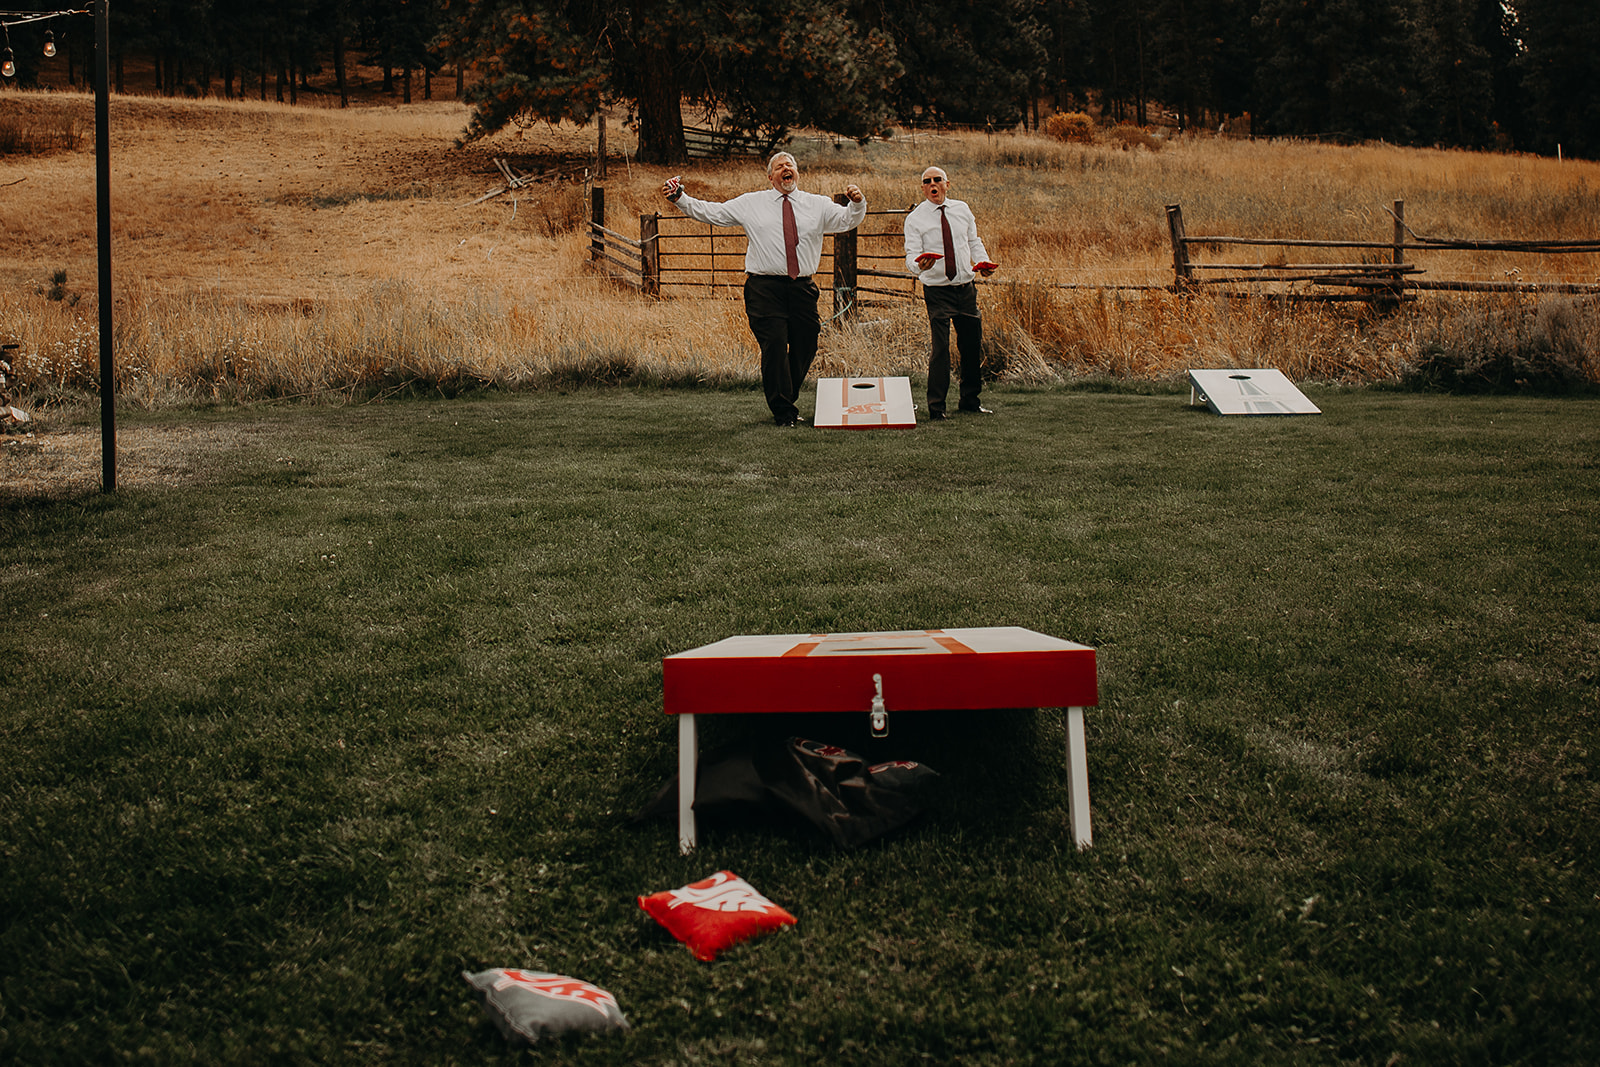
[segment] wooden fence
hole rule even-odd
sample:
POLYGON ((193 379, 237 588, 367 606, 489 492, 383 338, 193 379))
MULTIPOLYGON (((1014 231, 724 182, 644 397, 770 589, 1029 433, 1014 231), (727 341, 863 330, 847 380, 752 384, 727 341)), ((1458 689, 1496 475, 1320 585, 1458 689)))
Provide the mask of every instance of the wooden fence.
MULTIPOLYGON (((639 237, 635 239, 605 226, 604 189, 597 186, 592 192, 590 262, 615 280, 655 297, 671 295, 671 289, 726 289, 743 287, 746 238, 738 229, 720 229, 679 215, 648 214, 639 216, 639 237)), ((915 279, 904 270, 902 224, 906 210, 869 211, 861 228, 825 237, 818 277, 820 288, 830 293, 834 318, 850 319, 862 308, 885 302, 880 298, 908 299, 915 295, 915 279), (890 222, 892 230, 874 230, 874 219, 890 222)))
MULTIPOLYGON (((1532 255, 1600 253, 1600 241, 1442 239, 1416 235, 1405 223, 1404 200, 1393 203, 1393 233, 1387 241, 1344 241, 1187 234, 1180 205, 1169 205, 1166 210, 1173 254, 1174 279, 1171 286, 1112 284, 1047 284, 1050 288, 1192 292, 1211 286, 1226 295, 1269 295, 1292 301, 1365 301, 1388 305, 1414 300, 1418 291, 1600 293, 1600 283, 1448 280, 1423 279, 1424 267, 1414 260, 1417 253, 1485 251, 1532 255), (1283 250, 1275 262, 1200 261, 1195 255, 1206 248, 1256 245, 1283 250), (1287 261, 1290 248, 1358 250, 1365 254, 1358 262, 1287 261), (1302 282, 1318 288, 1308 291, 1288 288, 1302 282), (1250 286, 1232 293, 1226 286, 1250 286)), ((743 286, 744 233, 710 226, 679 215, 641 214, 638 239, 605 227, 604 188, 592 190, 590 262, 615 279, 655 298, 683 289, 731 289, 743 286)), ((818 281, 831 295, 834 318, 849 319, 862 308, 917 296, 916 279, 905 270, 901 221, 910 209, 869 211, 860 228, 825 239, 818 281)))
POLYGON ((724 159, 750 157, 765 159, 774 151, 780 138, 776 135, 766 140, 725 131, 683 126, 682 130, 687 154, 690 158, 724 159))
POLYGON ((1600 293, 1600 284, 1559 282, 1435 280, 1418 278, 1425 269, 1412 258, 1416 252, 1495 252, 1543 255, 1600 252, 1600 241, 1444 239, 1417 235, 1405 222, 1405 201, 1393 201, 1393 233, 1389 241, 1339 241, 1206 235, 1187 236, 1180 204, 1166 207, 1173 254, 1175 292, 1202 286, 1223 286, 1247 283, 1259 287, 1268 282, 1278 287, 1297 282, 1353 292, 1277 292, 1274 296, 1315 301, 1364 301, 1386 303, 1415 300, 1417 291, 1600 293), (1283 249, 1284 256, 1276 262, 1198 262, 1192 253, 1208 247, 1263 246, 1283 249), (1290 248, 1351 249, 1380 253, 1355 263, 1309 261, 1296 263, 1287 262, 1290 248))

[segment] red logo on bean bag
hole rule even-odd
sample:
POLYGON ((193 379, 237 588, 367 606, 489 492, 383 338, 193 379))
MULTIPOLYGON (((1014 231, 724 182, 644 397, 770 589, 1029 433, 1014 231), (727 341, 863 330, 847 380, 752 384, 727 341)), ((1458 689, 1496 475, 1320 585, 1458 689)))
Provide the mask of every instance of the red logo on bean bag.
POLYGON ((542 1035, 578 1031, 626 1030, 629 1026, 614 996, 605 990, 584 981, 558 974, 517 969, 493 968, 477 973, 463 972, 463 977, 482 998, 485 1012, 505 1036, 516 1045, 536 1044, 542 1035))

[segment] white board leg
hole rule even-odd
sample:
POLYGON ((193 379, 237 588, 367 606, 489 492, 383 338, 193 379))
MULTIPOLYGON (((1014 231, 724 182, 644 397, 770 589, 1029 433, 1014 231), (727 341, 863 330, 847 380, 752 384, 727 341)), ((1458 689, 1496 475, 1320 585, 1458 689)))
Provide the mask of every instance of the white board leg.
POLYGON ((1067 738, 1067 759, 1069 774, 1068 814, 1077 847, 1081 850, 1091 846, 1092 839, 1083 710, 1082 706, 1065 708, 1063 717, 1067 738))
POLYGON ((679 790, 678 819, 680 853, 686 855, 695 849, 697 842, 696 818, 693 808, 697 778, 698 749, 696 720, 694 714, 680 714, 678 718, 679 730, 679 753, 678 768, 679 790))

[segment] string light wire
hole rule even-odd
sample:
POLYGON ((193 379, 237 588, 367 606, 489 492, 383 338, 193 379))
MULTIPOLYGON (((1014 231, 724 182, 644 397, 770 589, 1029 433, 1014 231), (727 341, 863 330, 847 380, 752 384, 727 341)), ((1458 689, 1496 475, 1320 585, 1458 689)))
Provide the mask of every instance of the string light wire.
MULTIPOLYGON (((9 29, 14 26, 21 26, 66 16, 92 14, 90 9, 69 9, 56 11, 38 12, 0 11, 0 28, 4 33, 3 63, 0 63, 0 74, 7 78, 16 77, 15 57, 9 37, 9 29)), ((57 54, 53 31, 46 31, 42 50, 45 57, 52 58, 57 54)))

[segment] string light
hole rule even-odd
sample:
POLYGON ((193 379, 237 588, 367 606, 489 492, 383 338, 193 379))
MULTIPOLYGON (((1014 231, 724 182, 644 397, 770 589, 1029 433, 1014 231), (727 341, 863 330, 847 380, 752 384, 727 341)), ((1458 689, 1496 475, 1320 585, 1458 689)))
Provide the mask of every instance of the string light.
MULTIPOLYGON (((0 28, 4 29, 4 42, 3 63, 0 63, 0 74, 7 78, 16 77, 15 57, 9 38, 9 29, 14 26, 71 15, 83 15, 92 14, 91 9, 74 9, 51 12, 30 12, 0 11, 0 28)), ((47 58, 54 58, 58 52, 53 31, 47 29, 44 34, 43 55, 47 58)))

